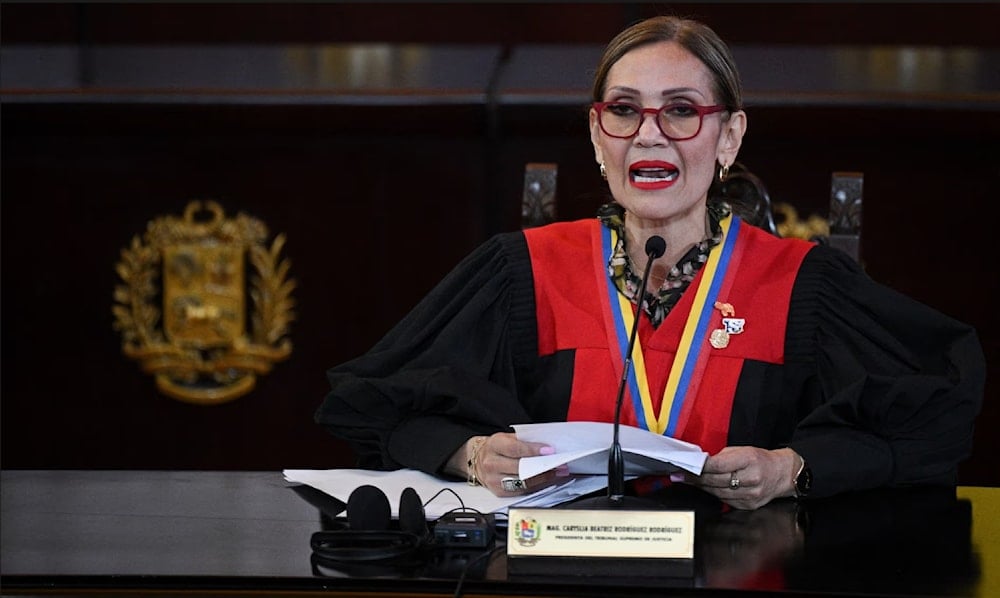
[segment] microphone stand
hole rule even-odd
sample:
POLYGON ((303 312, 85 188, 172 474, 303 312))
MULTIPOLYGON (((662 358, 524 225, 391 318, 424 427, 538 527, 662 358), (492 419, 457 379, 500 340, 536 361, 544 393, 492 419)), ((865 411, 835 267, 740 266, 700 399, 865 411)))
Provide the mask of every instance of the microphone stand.
POLYGON ((659 504, 655 501, 638 497, 629 497, 625 495, 625 469, 623 453, 620 441, 620 420, 624 394, 633 360, 632 356, 640 320, 642 316, 642 302, 645 295, 653 262, 665 253, 666 244, 662 237, 655 235, 646 240, 645 251, 648 259, 642 276, 636 315, 631 330, 616 399, 615 414, 612 443, 609 449, 608 470, 608 489, 607 496, 583 500, 567 505, 571 508, 596 509, 607 508, 624 508, 640 510, 658 509, 659 504))

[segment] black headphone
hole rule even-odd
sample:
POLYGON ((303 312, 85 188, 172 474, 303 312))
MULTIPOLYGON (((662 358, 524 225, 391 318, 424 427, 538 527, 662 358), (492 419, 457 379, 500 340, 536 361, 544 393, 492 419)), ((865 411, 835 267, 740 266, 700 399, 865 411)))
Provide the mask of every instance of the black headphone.
POLYGON ((408 487, 401 493, 399 509, 398 529, 391 529, 391 506, 384 492, 375 486, 364 485, 355 489, 349 497, 347 504, 347 524, 335 530, 315 532, 311 539, 311 547, 315 556, 330 561, 350 563, 360 563, 384 561, 413 556, 432 544, 433 538, 426 521, 425 511, 420 497, 413 488, 408 487))

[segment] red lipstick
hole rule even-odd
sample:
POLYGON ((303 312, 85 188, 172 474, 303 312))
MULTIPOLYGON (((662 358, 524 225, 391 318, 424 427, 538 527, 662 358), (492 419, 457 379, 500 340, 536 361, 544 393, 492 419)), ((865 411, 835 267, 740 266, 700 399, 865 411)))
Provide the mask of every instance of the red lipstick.
POLYGON ((676 182, 679 175, 679 170, 675 165, 664 161, 643 160, 632 163, 629 167, 629 181, 633 187, 643 190, 657 190, 669 187, 676 182))

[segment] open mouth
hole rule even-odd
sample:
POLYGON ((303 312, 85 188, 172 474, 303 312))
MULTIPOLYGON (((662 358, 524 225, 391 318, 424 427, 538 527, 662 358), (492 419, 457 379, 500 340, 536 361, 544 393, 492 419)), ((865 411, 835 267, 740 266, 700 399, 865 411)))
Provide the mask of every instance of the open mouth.
POLYGON ((645 161, 632 164, 629 170, 629 178, 633 186, 643 189, 656 189, 668 187, 676 181, 679 175, 679 170, 673 164, 658 161, 654 162, 650 161, 645 161))

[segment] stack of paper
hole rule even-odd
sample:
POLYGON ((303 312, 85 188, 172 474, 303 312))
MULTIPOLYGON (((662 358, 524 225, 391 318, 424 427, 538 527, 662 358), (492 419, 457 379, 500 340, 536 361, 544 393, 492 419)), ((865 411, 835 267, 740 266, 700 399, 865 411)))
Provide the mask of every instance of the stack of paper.
MULTIPOLYGON (((381 489, 389 499, 394 517, 398 516, 399 498, 404 488, 413 487, 424 502, 427 520, 433 520, 450 511, 463 508, 472 509, 485 513, 506 513, 509 507, 546 507, 560 504, 607 487, 607 457, 613 431, 612 424, 593 422, 561 422, 513 426, 519 439, 544 443, 557 449, 555 454, 520 459, 519 476, 526 480, 564 464, 568 464, 571 476, 561 482, 526 495, 511 497, 497 497, 484 487, 471 486, 464 482, 449 482, 415 470, 379 471, 348 469, 320 470, 287 470, 283 472, 288 481, 309 485, 346 503, 354 489, 363 485, 372 485, 381 489)), ((699 475, 708 455, 695 445, 629 426, 620 426, 620 436, 628 477, 662 474, 682 469, 699 475)))
MULTIPOLYGON (((608 452, 613 436, 613 423, 575 421, 568 422, 513 425, 519 440, 544 443, 556 449, 555 454, 521 459, 519 465, 519 477, 526 479, 567 463, 571 474, 607 474, 608 452)), ((626 467, 626 475, 635 476, 665 474, 683 469, 699 476, 708 454, 696 445, 634 427, 621 425, 619 435, 626 467)))

